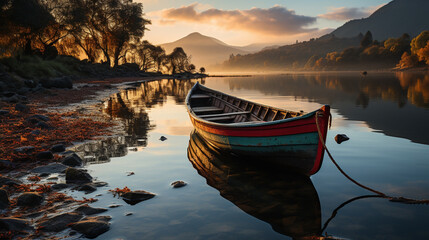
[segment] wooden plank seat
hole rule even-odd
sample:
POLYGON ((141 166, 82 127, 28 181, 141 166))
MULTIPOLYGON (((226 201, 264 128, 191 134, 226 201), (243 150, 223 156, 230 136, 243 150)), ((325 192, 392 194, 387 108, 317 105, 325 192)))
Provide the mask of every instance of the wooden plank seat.
POLYGON ((199 115, 199 117, 204 118, 218 117, 231 116, 241 115, 248 114, 251 112, 249 111, 245 111, 241 112, 235 112, 225 113, 215 114, 203 115, 199 115))
POLYGON ((206 99, 211 98, 211 96, 206 94, 195 94, 191 96, 191 99, 206 99))
POLYGON ((215 122, 221 122, 230 121, 234 119, 236 117, 234 116, 222 116, 220 117, 215 117, 209 118, 205 118, 205 120, 215 122))
POLYGON ((224 109, 212 106, 208 106, 210 107, 196 107, 192 108, 193 112, 198 115, 201 114, 211 114, 222 113, 224 109))

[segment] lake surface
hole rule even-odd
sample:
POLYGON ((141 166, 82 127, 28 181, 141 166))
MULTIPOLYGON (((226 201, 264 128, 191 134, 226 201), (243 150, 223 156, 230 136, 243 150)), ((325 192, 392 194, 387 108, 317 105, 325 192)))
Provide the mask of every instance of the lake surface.
MULTIPOLYGON (((121 204, 118 208, 109 209, 108 214, 113 216, 111 230, 98 238, 104 239, 299 239, 304 234, 318 234, 336 208, 350 199, 371 193, 355 185, 342 176, 326 155, 321 170, 310 178, 291 173, 286 169, 271 170, 264 167, 244 164, 245 159, 232 159, 215 152, 196 136, 191 134, 193 129, 185 108, 184 102, 187 92, 197 80, 162 80, 138 84, 113 95, 104 104, 103 111, 112 118, 117 119, 123 124, 124 135, 78 147, 79 153, 85 157, 90 174, 98 180, 108 182, 109 186, 87 195, 73 194, 78 197, 95 197, 100 200, 91 205, 97 207, 106 207, 112 204, 121 204), (158 194, 155 198, 131 206, 110 194, 107 190, 126 186, 132 190, 145 190, 158 194), (169 184, 180 179, 188 183, 184 188, 173 189, 169 184), (161 141, 160 136, 165 136, 167 140, 161 141), (127 176, 130 171, 135 175, 127 176)), ((327 145, 336 160, 349 175, 360 182, 389 195, 429 200, 429 76, 408 73, 372 74, 362 78, 358 73, 340 74, 309 74, 261 75, 249 77, 208 78, 201 81, 205 86, 243 98, 281 108, 309 112, 325 104, 330 104, 332 108, 333 123, 327 137, 327 145), (338 134, 346 134, 351 139, 339 145, 333 139, 338 134)), ((323 231, 332 236, 348 239, 427 239, 429 235, 429 205, 410 205, 390 202, 385 199, 368 197, 354 201, 341 208, 323 231)))

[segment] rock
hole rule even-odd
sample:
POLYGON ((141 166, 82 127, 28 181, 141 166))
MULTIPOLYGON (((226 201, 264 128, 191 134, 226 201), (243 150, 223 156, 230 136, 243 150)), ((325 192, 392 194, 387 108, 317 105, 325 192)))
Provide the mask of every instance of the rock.
POLYGON ((340 144, 345 141, 349 140, 349 137, 347 135, 343 134, 339 134, 335 136, 335 141, 339 144, 340 144))
POLYGON ((71 89, 73 86, 72 80, 70 78, 64 77, 60 77, 62 78, 43 79, 40 80, 40 84, 41 83, 43 87, 48 88, 67 88, 71 89))
POLYGON ((7 191, 4 189, 0 188, 0 209, 4 209, 8 207, 9 205, 9 199, 7 191))
POLYGON ((66 182, 69 183, 87 183, 92 181, 92 177, 86 172, 80 169, 77 169, 70 167, 66 169, 66 182))
POLYGON ((51 150, 51 152, 57 153, 66 151, 66 149, 64 144, 57 144, 53 146, 52 146, 50 150, 51 150))
POLYGON ((0 187, 4 185, 11 186, 15 185, 19 185, 22 184, 18 181, 7 177, 1 176, 0 177, 0 187))
POLYGON ((16 164, 8 160, 0 160, 0 166, 3 167, 12 167, 12 168, 16 166, 16 164))
POLYGON ((19 147, 14 149, 13 151, 16 153, 26 154, 30 154, 34 152, 35 148, 36 147, 30 146, 22 146, 24 147, 19 147))
POLYGON ((172 188, 178 188, 183 187, 187 185, 188 184, 183 181, 176 181, 170 184, 174 187, 172 188))
POLYGON ((29 112, 30 108, 26 105, 25 104, 17 103, 15 106, 15 110, 19 111, 20 112, 29 112))
POLYGON ((103 233, 108 231, 110 228, 110 224, 106 221, 104 221, 99 218, 88 218, 87 220, 83 220, 76 223, 72 224, 72 229, 84 235, 85 237, 90 238, 95 238, 103 233))
POLYGON ((76 154, 74 153, 67 156, 63 159, 62 164, 72 167, 81 166, 82 164, 82 159, 76 154))
POLYGON ((94 221, 99 221, 108 222, 113 218, 110 216, 88 216, 84 218, 81 220, 83 221, 89 220, 94 221))
POLYGON ((8 110, 0 110, 0 116, 6 115, 10 113, 8 110))
POLYGON ((71 213, 65 213, 58 215, 43 222, 38 226, 43 230, 41 231, 53 232, 57 232, 61 231, 65 229, 72 223, 78 222, 83 216, 81 213, 73 212, 69 212, 71 213))
POLYGON ((107 207, 112 208, 117 208, 123 205, 117 204, 112 204, 107 207))
POLYGON ((31 88, 35 88, 37 85, 37 83, 35 81, 26 79, 25 81, 24 79, 24 83, 27 87, 31 88))
POLYGON ((97 189, 89 184, 85 184, 85 185, 80 186, 75 189, 79 191, 84 191, 86 194, 91 193, 97 190, 97 189))
POLYGON ((34 168, 31 170, 30 171, 30 172, 35 173, 50 173, 48 174, 56 173, 60 173, 64 172, 67 168, 68 167, 64 165, 59 163, 51 163, 51 164, 34 168))
POLYGON ((0 216, 0 232, 19 231, 33 230, 33 227, 31 227, 29 222, 25 220, 18 218, 1 218, 0 216))
POLYGON ((90 183, 91 186, 96 187, 103 187, 108 185, 108 183, 107 182, 103 182, 100 181, 96 182, 90 183))
POLYGON ((37 129, 32 131, 31 132, 32 135, 37 135, 35 136, 40 135, 41 131, 37 129))
POLYGON ((164 136, 161 136, 159 140, 164 141, 168 139, 164 136))
POLYGON ((38 175, 38 176, 42 178, 47 177, 51 174, 48 173, 42 173, 38 175))
POLYGON ((41 129, 51 130, 55 128, 53 127, 47 123, 42 121, 40 121, 36 124, 36 128, 37 127, 41 129))
POLYGON ((39 194, 35 192, 28 192, 20 195, 17 200, 17 205, 19 206, 23 206, 34 207, 39 205, 43 202, 44 198, 39 194))
POLYGON ((32 124, 36 124, 40 122, 40 120, 36 118, 34 118, 30 117, 26 119, 26 121, 32 124))
POLYGON ((4 101, 10 103, 18 103, 20 100, 17 95, 15 95, 11 97, 5 97, 1 99, 4 101))
POLYGON ((40 152, 36 154, 36 158, 39 160, 50 160, 54 158, 53 154, 51 153, 53 152, 47 151, 43 151, 41 152, 40 152))
POLYGON ((146 191, 140 190, 136 190, 138 191, 132 191, 125 193, 121 195, 122 199, 127 203, 131 205, 134 205, 142 201, 144 201, 152 198, 155 197, 155 194, 146 191))
POLYGON ((76 209, 75 212, 79 212, 86 215, 92 215, 100 213, 105 212, 108 210, 104 208, 95 208, 91 207, 87 204, 82 206, 81 206, 76 209))
POLYGON ((50 187, 55 190, 59 190, 64 189, 70 187, 70 185, 62 183, 58 183, 60 184, 55 184, 50 187))
POLYGON ((27 119, 35 119, 39 121, 43 121, 46 122, 50 121, 50 118, 46 116, 38 114, 34 114, 36 115, 33 115, 27 119))

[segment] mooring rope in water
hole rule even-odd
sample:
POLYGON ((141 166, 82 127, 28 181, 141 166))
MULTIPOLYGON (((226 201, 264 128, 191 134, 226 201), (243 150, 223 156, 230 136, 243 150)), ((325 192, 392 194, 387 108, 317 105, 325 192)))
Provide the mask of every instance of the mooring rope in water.
MULTIPOLYGON (((361 184, 352 178, 342 170, 342 169, 336 162, 328 149, 322 136, 319 124, 319 112, 316 112, 315 119, 318 132, 319 138, 330 159, 340 172, 348 179, 360 187, 377 194, 377 195, 390 201, 395 202, 410 204, 429 204, 429 200, 418 200, 401 197, 395 197, 389 196, 379 191, 373 189, 362 184, 361 184)), ((330 124, 332 120, 332 115, 329 115, 330 120, 330 124)))

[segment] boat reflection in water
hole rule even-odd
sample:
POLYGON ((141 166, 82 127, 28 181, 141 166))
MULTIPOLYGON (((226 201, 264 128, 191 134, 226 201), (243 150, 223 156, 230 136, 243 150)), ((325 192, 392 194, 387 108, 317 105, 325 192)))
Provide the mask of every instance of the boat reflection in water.
POLYGON ((244 166, 243 161, 232 155, 224 154, 206 142, 194 131, 191 134, 188 149, 188 157, 194 167, 200 175, 204 177, 209 185, 219 190, 221 196, 228 200, 245 212, 257 218, 270 224, 275 231, 284 235, 290 236, 294 239, 308 239, 319 236, 321 229, 321 211, 320 204, 317 192, 308 176, 283 169, 274 169, 246 163, 244 166))

